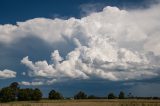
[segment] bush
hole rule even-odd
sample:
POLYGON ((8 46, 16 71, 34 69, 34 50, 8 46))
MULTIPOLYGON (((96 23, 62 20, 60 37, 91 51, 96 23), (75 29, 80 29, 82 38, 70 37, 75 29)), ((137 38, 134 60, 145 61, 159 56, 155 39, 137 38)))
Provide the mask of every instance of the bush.
POLYGON ((109 93, 108 95, 108 99, 115 99, 116 97, 113 93, 109 93))

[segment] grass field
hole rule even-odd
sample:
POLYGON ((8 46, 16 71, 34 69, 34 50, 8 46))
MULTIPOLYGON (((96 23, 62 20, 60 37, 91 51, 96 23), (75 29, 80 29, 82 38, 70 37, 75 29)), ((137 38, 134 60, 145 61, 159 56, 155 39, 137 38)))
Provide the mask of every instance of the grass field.
POLYGON ((4 103, 0 103, 0 106, 160 106, 160 100, 42 100, 38 102, 31 101, 33 102, 16 102, 4 103))

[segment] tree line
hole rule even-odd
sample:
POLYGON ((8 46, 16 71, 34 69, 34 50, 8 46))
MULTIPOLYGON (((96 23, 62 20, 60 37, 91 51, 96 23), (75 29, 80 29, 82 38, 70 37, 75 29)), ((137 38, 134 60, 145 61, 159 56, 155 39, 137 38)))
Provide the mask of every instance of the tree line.
POLYGON ((42 91, 41 93, 40 89, 36 88, 35 89, 27 88, 20 88, 18 83, 16 82, 11 83, 9 86, 8 86, 1 89, 0 92, 0 101, 3 102, 8 102, 17 100, 20 101, 28 101, 32 100, 37 101, 41 99, 42 97, 42 91))
MULTIPOLYGON (((0 101, 3 102, 20 101, 38 101, 42 99, 42 93, 40 89, 36 88, 35 89, 29 88, 20 88, 19 84, 16 82, 11 83, 9 86, 8 86, 1 89, 0 90, 0 101)), ((130 92, 127 96, 123 91, 120 91, 119 95, 117 97, 114 93, 110 93, 105 97, 98 97, 93 95, 89 95, 89 97, 85 92, 81 91, 80 91, 76 94, 75 94, 73 98, 64 98, 62 94, 60 92, 53 90, 51 90, 48 95, 48 99, 54 100, 69 99, 160 99, 160 98, 156 97, 134 97, 130 92)))

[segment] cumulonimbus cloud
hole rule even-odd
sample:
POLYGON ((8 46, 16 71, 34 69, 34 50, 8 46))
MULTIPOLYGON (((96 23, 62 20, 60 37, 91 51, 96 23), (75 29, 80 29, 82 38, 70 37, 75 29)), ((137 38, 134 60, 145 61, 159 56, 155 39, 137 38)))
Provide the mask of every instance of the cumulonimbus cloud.
MULTIPOLYGON (((155 56, 160 56, 160 41, 159 43, 160 35, 160 16, 159 12, 160 6, 159 4, 146 9, 141 9, 126 11, 128 10, 121 10, 116 7, 105 7, 102 12, 96 12, 89 15, 80 19, 71 18, 66 20, 59 19, 55 19, 37 18, 29 20, 25 22, 17 22, 17 25, 0 25, 0 42, 6 44, 10 44, 25 37, 31 36, 35 36, 51 44, 57 42, 70 42, 74 43, 76 47, 64 57, 61 57, 58 50, 55 50, 51 55, 51 59, 52 63, 49 64, 46 60, 42 61, 32 62, 28 57, 24 57, 21 62, 27 66, 31 71, 29 72, 29 76, 46 78, 54 81, 53 82, 63 79, 69 78, 73 79, 77 78, 79 79, 100 78, 114 81, 125 80, 138 79, 151 78, 159 76, 159 63, 153 62, 151 61, 155 61, 155 56), (153 53, 151 60, 150 57, 149 53, 153 53)), ((26 83, 31 85, 33 83, 26 83)))
POLYGON ((131 49, 133 48, 138 50, 138 46, 142 47, 140 49, 153 52, 157 55, 159 55, 160 54, 159 45, 159 40, 158 42, 160 30, 159 31, 160 22, 159 24, 160 17, 159 12, 160 4, 152 6, 151 7, 147 9, 131 10, 129 11, 125 10, 121 10, 116 7, 109 7, 104 8, 102 12, 93 13, 88 16, 85 17, 80 19, 71 18, 67 20, 58 19, 58 18, 54 19, 38 18, 32 19, 25 22, 17 22, 17 25, 6 24, 4 25, 0 25, 0 42, 5 44, 9 44, 16 41, 21 39, 22 38, 30 36, 35 36, 42 39, 43 40, 50 43, 62 41, 67 42, 68 40, 71 41, 75 41, 72 39, 76 38, 83 44, 81 45, 86 45, 87 40, 93 36, 97 36, 101 35, 113 38, 120 46, 123 46, 131 49))
MULTIPOLYGON (((28 57, 23 58, 21 62, 27 66, 33 71, 29 71, 33 77, 41 77, 55 79, 62 79, 69 78, 73 79, 75 78, 84 79, 95 78, 100 78, 114 81, 125 80, 129 80, 151 78, 159 76, 159 72, 158 71, 159 67, 151 62, 146 55, 148 51, 151 51, 157 55, 159 55, 159 51, 157 50, 146 49, 146 45, 154 39, 150 36, 156 36, 149 33, 153 32, 153 29, 155 33, 155 28, 158 24, 147 22, 150 27, 142 25, 149 20, 159 21, 160 19, 155 14, 157 13, 156 9, 160 6, 155 6, 150 9, 146 10, 141 10, 143 11, 138 10, 130 12, 123 10, 121 10, 115 7, 107 7, 101 12, 92 14, 79 20, 72 18, 68 20, 60 20, 63 25, 59 30, 58 35, 60 37, 59 40, 64 40, 63 35, 69 39, 77 45, 75 49, 67 54, 67 56, 63 59, 59 54, 58 50, 54 51, 51 56, 52 64, 48 64, 47 61, 39 61, 34 63, 28 59, 28 57), (140 19, 140 16, 151 16, 147 19, 140 19), (135 47, 140 46, 141 50, 135 47), (142 21, 137 23, 138 19, 142 21), (136 20, 133 18, 137 18, 136 20), (144 45, 137 45, 142 44, 144 45)), ((55 42, 50 40, 46 40, 50 42, 55 42)), ((159 32, 157 29, 156 31, 158 34, 159 32)), ((57 20, 50 20, 53 21, 57 20)))

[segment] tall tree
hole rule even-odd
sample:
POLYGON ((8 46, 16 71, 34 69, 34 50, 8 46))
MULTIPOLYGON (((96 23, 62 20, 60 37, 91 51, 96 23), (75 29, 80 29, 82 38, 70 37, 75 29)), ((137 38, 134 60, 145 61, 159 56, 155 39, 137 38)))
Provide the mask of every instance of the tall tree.
POLYGON ((59 99, 63 99, 63 96, 58 92, 54 90, 51 90, 49 93, 48 98, 50 99, 54 99, 58 100, 59 99))
POLYGON ((117 98, 121 99, 125 99, 125 94, 122 90, 119 94, 119 97, 117 98))
POLYGON ((14 90, 15 96, 15 98, 17 98, 20 87, 18 82, 14 82, 10 84, 9 87, 14 90))
POLYGON ((74 94, 74 99, 87 99, 87 94, 85 94, 85 93, 81 91, 79 92, 75 95, 74 94))
POLYGON ((33 90, 32 99, 32 100, 39 101, 42 97, 42 91, 41 93, 40 89, 36 88, 33 90))

